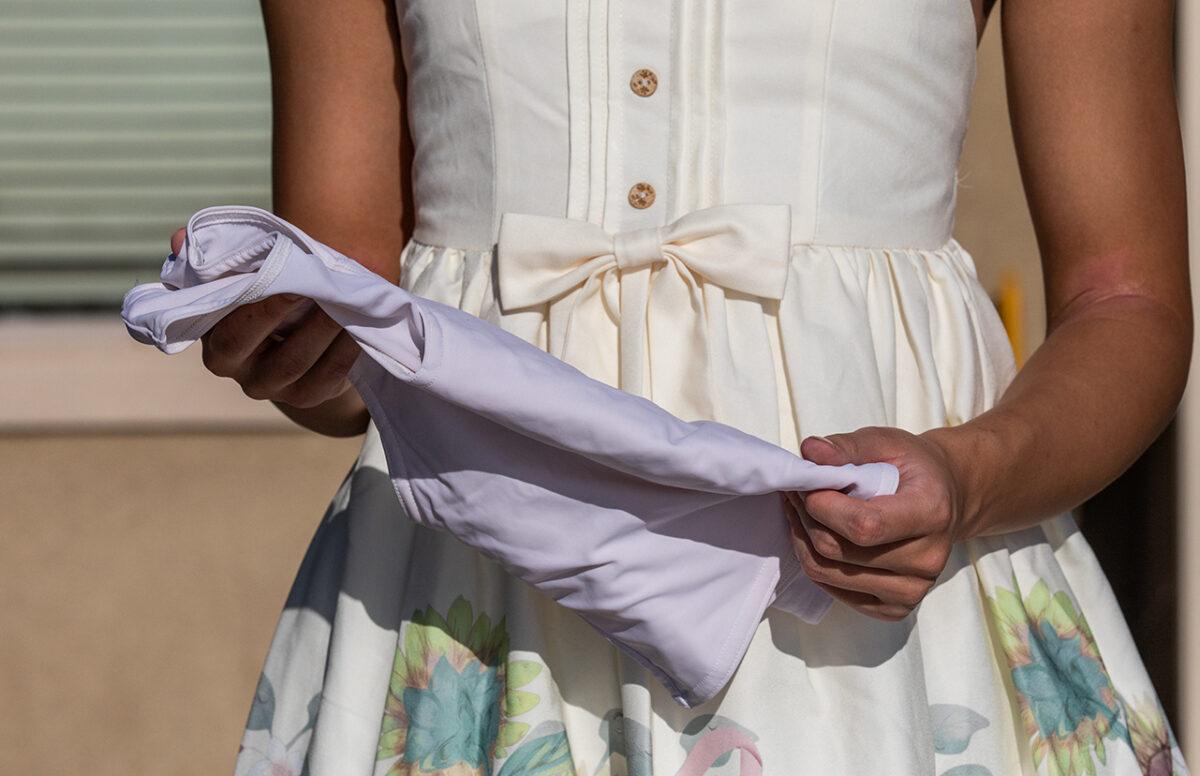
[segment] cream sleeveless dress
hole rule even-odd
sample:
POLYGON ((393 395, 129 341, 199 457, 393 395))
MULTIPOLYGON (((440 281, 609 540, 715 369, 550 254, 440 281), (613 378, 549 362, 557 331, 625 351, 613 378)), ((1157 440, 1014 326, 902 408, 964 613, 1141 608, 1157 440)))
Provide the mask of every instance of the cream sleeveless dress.
MULTIPOLYGON (((402 255, 402 284, 415 293, 467 310, 551 351, 596 378, 645 395, 685 419, 717 419, 794 450, 802 437, 886 424, 916 432, 966 421, 993 405, 1015 373, 1012 351, 968 253, 951 237, 959 158, 975 71, 975 23, 969 0, 397 0, 414 142, 415 233, 402 255), (705 207, 736 203, 789 205, 791 245, 763 251, 763 258, 697 268, 661 247, 676 218, 705 207), (613 236, 611 255, 571 247, 511 260, 499 235, 507 213, 591 221, 613 236)), ((869 619, 839 604, 816 626, 772 609, 727 690, 702 707, 686 709, 587 625, 446 534, 418 527, 404 514, 391 488, 374 429, 320 524, 278 625, 253 702, 236 768, 238 774, 337 776, 420 774, 672 776, 779 774, 1182 774, 1187 770, 1105 577, 1069 514, 1004 537, 972 540, 957 547, 937 585, 913 615, 896 624, 869 619)))

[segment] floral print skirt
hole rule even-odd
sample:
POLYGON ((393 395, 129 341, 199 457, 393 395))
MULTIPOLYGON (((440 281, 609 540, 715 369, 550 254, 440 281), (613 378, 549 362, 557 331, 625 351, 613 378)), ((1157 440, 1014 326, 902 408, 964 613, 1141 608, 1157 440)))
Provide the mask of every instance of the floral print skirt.
POLYGON ((372 432, 360 459, 322 520, 282 615, 251 709, 235 772, 268 776, 458 774, 606 776, 877 773, 970 776, 1021 774, 1186 774, 1186 767, 1106 581, 1085 541, 1067 517, 1019 534, 961 545, 937 586, 913 616, 898 624, 872 620, 838 605, 819 626, 771 610, 729 688, 706 706, 683 710, 644 672, 583 623, 452 538, 409 522, 391 492, 377 438, 372 432))
MULTIPOLYGON (((236 765, 237 776, 414 776, 418 774, 509 776, 835 776, 858 774, 965 776, 1123 774, 1183 776, 1188 771, 1103 571, 1068 513, 1024 531, 959 543, 933 590, 914 613, 900 622, 875 621, 839 604, 816 626, 769 609, 730 685, 704 706, 684 710, 643 670, 582 621, 450 536, 414 524, 395 497, 378 436, 372 427, 356 462, 319 524, 281 615, 254 697, 236 765)), ((785 299, 772 307, 733 299, 725 301, 729 358, 753 359, 712 386, 714 417, 796 450, 798 436, 888 424, 915 431, 964 421, 991 406, 1014 373, 1011 349, 968 255, 953 241, 941 250, 797 249, 785 299)), ((410 244, 402 257, 404 285, 418 294, 467 310, 547 348, 555 321, 533 312, 504 316, 494 301, 490 255, 410 244)), ((657 401, 683 415, 670 390, 695 391, 697 382, 654 374, 657 401)), ((617 330, 606 324, 588 336, 615 349, 617 330)))

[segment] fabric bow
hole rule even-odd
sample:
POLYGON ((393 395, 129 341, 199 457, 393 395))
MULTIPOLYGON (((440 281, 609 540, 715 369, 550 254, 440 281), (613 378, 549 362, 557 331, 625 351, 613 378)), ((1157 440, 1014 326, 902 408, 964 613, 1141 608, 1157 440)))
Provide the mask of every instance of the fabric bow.
MULTIPOLYGON (((569 334, 591 306, 592 323, 598 321, 597 308, 619 325, 619 387, 633 393, 644 394, 647 326, 670 338, 669 350, 679 353, 683 371, 697 377, 694 370, 708 362, 708 347, 704 329, 707 312, 705 285, 762 299, 781 300, 785 289, 790 253, 790 207, 785 204, 732 204, 691 211, 668 225, 611 234, 588 221, 506 212, 501 218, 496 257, 500 301, 506 311, 551 304, 551 353, 568 361, 569 334), (554 308, 560 301, 569 304, 565 325, 554 326, 554 308)), ((662 355, 656 346, 651 355, 657 362, 662 355)))

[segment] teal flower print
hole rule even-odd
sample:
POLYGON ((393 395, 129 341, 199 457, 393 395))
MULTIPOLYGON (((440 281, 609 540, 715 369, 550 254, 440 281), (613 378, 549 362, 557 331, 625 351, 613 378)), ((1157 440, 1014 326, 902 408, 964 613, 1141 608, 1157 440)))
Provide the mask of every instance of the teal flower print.
POLYGON ((408 687, 403 690, 403 702, 410 726, 403 760, 408 763, 417 763, 422 770, 441 770, 462 762, 473 768, 484 767, 487 773, 491 772, 489 751, 497 735, 500 720, 499 701, 503 688, 495 666, 486 666, 474 659, 459 672, 442 656, 435 665, 427 688, 408 687))
POLYGON ((1052 592, 1044 580, 1038 580, 1023 599, 1015 578, 1013 590, 997 587, 987 601, 1000 646, 1007 660, 1020 708, 1020 715, 1030 739, 1033 764, 1048 776, 1094 776, 1097 772, 1096 762, 1107 763, 1105 739, 1114 739, 1130 746, 1145 776, 1168 776, 1185 770, 1179 750, 1155 697, 1151 694, 1138 705, 1128 703, 1114 687, 1086 620, 1066 591, 1052 592))
POLYGON ((1101 663, 1086 652, 1079 631, 1062 636, 1049 621, 1042 621, 1029 640, 1029 649, 1032 663, 1015 667, 1012 671, 1013 684, 1028 700, 1032 714, 1043 737, 1066 738, 1088 721, 1104 720, 1098 727, 1106 730, 1117 717, 1117 709, 1111 703, 1111 687, 1110 680, 1101 663))
POLYGON ((1105 738, 1123 738, 1122 708, 1087 622, 1066 591, 1052 592, 1046 582, 1039 579, 1024 598, 1016 591, 998 587, 987 602, 1018 698, 1021 719, 1029 738, 1034 765, 1040 769, 1044 763, 1046 776, 1079 776, 1096 773, 1095 761, 1106 763, 1105 738))
POLYGON ((492 776, 494 764, 506 759, 530 733, 531 724, 523 719, 540 704, 539 693, 531 691, 539 677, 545 677, 545 665, 533 660, 515 659, 509 656, 508 636, 504 620, 494 623, 485 612, 476 613, 468 600, 458 596, 444 615, 431 606, 415 612, 403 628, 395 656, 380 732, 377 760, 392 760, 386 776, 410 776, 431 772, 446 776, 492 776))

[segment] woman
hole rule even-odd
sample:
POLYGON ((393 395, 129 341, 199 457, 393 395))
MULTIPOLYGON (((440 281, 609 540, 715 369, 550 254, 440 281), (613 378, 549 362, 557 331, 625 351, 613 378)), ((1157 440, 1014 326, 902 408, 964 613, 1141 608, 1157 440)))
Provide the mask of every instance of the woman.
MULTIPOLYGON (((1009 93, 1022 171, 1044 261, 1049 321, 1047 339, 1020 372, 968 254, 951 236, 958 162, 985 8, 968 0, 834 0, 578 2, 435 0, 263 0, 274 76, 275 210, 310 233, 416 293, 458 306, 533 341, 598 378, 648 396, 682 417, 719 419, 827 464, 889 460, 902 470, 898 494, 859 502, 833 490, 792 495, 795 550, 809 574, 840 602, 819 626, 771 612, 726 691, 703 707, 687 710, 593 631, 449 536, 413 526, 395 501, 374 430, 313 540, 268 655, 237 764, 238 773, 714 774, 1184 774, 1184 763, 1103 574, 1067 511, 1118 476, 1165 426, 1183 391, 1191 344, 1182 165, 1172 79, 1172 3, 1007 0, 1002 15, 1009 93), (788 203, 792 245, 762 247, 762 268, 787 280, 751 294, 737 276, 718 281, 656 250, 657 228, 712 204, 788 203), (508 211, 593 221, 614 234, 616 260, 601 267, 568 253, 525 275, 508 263, 496 223, 508 211)), ((296 300, 273 298, 230 314, 203 342, 207 366, 321 434, 359 434, 369 419, 344 377, 358 351, 319 310, 286 338, 271 334, 296 300)))

